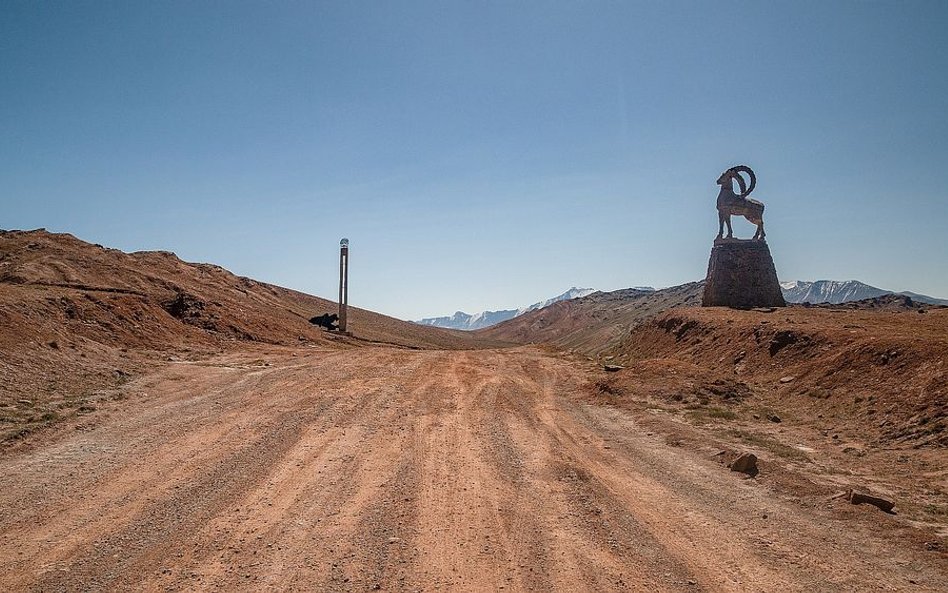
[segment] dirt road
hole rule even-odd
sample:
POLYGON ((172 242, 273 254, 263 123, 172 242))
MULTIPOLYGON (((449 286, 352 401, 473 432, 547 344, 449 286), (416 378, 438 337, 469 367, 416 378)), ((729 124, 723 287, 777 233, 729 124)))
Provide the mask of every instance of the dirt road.
POLYGON ((938 591, 946 584, 945 567, 896 542, 874 535, 869 524, 842 522, 824 508, 802 508, 690 451, 669 446, 621 412, 576 401, 586 372, 577 364, 533 349, 447 352, 368 348, 348 351, 275 350, 196 363, 177 363, 123 387, 128 398, 45 442, 0 456, 0 585, 10 591, 221 590, 267 591, 596 590, 700 591, 938 591))

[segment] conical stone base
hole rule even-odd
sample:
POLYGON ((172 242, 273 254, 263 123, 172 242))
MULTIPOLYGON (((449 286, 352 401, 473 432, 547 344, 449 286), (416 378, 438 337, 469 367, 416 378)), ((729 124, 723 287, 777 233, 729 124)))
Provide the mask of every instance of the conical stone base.
POLYGON ((712 248, 702 302, 702 306, 725 306, 744 309, 759 307, 781 307, 786 306, 779 284, 773 260, 766 241, 730 239, 716 239, 712 248))

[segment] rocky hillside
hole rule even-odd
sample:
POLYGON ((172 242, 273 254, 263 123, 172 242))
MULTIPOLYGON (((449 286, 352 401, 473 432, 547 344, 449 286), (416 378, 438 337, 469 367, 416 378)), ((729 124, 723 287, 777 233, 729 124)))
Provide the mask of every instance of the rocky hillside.
POLYGON ((519 343, 547 343, 593 356, 610 349, 633 328, 654 315, 673 307, 700 305, 703 282, 695 282, 661 290, 643 289, 626 289, 610 292, 597 292, 585 297, 556 303, 476 333, 481 338, 519 343))
POLYGON ((307 322, 311 316, 336 310, 334 302, 233 274, 216 265, 186 263, 170 252, 126 253, 81 241, 71 235, 36 231, 0 231, 0 409, 0 438, 12 426, 28 428, 93 405, 102 390, 127 380, 144 366, 159 360, 194 358, 233 347, 251 347, 255 343, 306 345, 318 347, 346 348, 377 342, 412 348, 472 348, 480 343, 469 333, 423 327, 358 308, 350 308, 349 326, 352 338, 323 331, 307 322))
POLYGON ((619 375, 630 385, 656 368, 662 369, 663 382, 653 381, 653 385, 666 385, 667 392, 655 393, 670 403, 696 398, 727 405, 744 401, 760 409, 775 409, 821 429, 848 432, 851 437, 881 444, 948 447, 948 308, 920 308, 912 302, 889 296, 870 307, 837 308, 823 307, 790 307, 769 312, 708 308, 673 309, 632 330, 609 354, 612 360, 628 368, 619 375))

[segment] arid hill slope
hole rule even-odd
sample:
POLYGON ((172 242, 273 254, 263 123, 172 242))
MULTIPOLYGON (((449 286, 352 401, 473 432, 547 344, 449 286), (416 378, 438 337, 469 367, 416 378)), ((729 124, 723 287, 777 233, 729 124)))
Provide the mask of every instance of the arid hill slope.
POLYGON ((541 309, 474 333, 481 338, 526 344, 531 343, 547 343, 593 356, 612 348, 636 326, 653 316, 673 307, 686 306, 697 306, 700 302, 704 282, 697 282, 655 291, 626 289, 610 292, 598 292, 582 298, 559 302, 541 309))
POLYGON ((343 348, 373 342, 412 348, 473 348, 482 342, 469 333, 424 327, 357 308, 350 308, 349 327, 353 338, 328 333, 308 323, 310 316, 337 310, 335 303, 299 292, 237 276, 216 265, 185 263, 168 251, 127 253, 84 242, 70 235, 37 231, 0 231, 0 438, 93 406, 104 390, 127 380, 145 365, 159 359, 200 357, 238 345, 260 343, 343 348))
POLYGON ((767 312, 709 308, 674 309, 633 330, 612 352, 617 361, 630 367, 621 373, 634 382, 658 370, 665 376, 666 396, 678 399, 689 397, 676 380, 688 376, 687 384, 706 384, 705 397, 723 403, 744 400, 785 412, 811 424, 833 423, 836 430, 845 429, 873 444, 948 447, 948 309, 891 308, 891 303, 880 305, 881 309, 794 307, 767 312))

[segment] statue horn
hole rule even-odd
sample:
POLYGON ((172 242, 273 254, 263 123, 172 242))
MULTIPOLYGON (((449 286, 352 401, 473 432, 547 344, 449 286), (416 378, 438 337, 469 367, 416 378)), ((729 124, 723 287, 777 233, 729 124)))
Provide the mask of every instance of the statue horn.
POLYGON ((736 180, 740 188, 740 192, 739 196, 743 197, 748 194, 745 181, 735 168, 732 168, 728 170, 731 178, 736 180))
POLYGON ((736 177, 740 180, 739 183, 741 186, 741 192, 740 197, 746 197, 756 188, 756 176, 750 167, 744 165, 740 165, 734 167, 731 169, 736 177), (750 185, 745 187, 745 184, 740 174, 742 172, 748 174, 750 181, 750 185))

